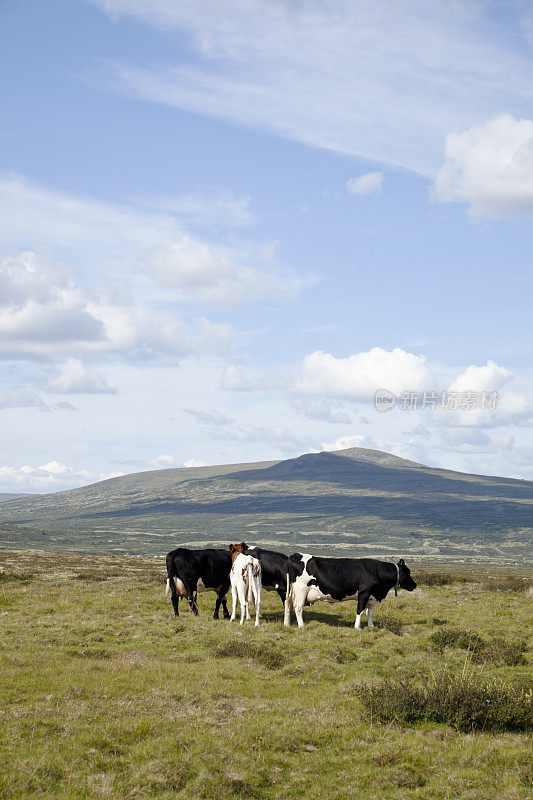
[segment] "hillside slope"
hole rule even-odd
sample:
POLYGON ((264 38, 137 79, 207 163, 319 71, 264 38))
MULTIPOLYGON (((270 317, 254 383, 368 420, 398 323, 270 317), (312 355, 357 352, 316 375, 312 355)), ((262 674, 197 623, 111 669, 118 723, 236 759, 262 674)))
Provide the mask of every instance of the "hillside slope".
POLYGON ((495 477, 473 475, 427 467, 380 451, 356 449, 308 454, 288 460, 196 468, 159 470, 123 476, 65 492, 0 499, 0 521, 3 525, 2 547, 24 546, 161 555, 177 544, 225 543, 236 538, 264 542, 281 549, 350 554, 392 554, 446 560, 486 560, 501 563, 524 563, 530 551, 533 489, 532 482, 495 477))

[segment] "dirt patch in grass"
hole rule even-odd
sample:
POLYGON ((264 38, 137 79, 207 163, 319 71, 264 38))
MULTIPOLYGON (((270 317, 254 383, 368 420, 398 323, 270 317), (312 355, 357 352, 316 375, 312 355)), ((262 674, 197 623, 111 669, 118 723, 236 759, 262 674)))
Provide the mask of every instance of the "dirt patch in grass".
POLYGON ((422 722, 444 723, 459 731, 494 731, 527 732, 533 730, 533 689, 522 685, 485 683, 442 672, 420 684, 415 675, 396 680, 390 679, 378 684, 364 684, 358 687, 359 696, 371 718, 386 722, 395 721, 402 724, 411 725, 422 722))

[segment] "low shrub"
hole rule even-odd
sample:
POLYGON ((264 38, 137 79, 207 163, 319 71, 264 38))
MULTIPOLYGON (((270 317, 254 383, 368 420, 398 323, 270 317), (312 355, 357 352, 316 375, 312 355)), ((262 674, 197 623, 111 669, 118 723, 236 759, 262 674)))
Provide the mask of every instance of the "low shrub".
POLYGON ((34 573, 24 573, 0 571, 0 582, 11 582, 26 583, 31 582, 34 578, 34 573))
POLYGON ((431 635, 430 640, 434 648, 440 652, 444 651, 446 647, 459 648, 470 651, 472 660, 479 663, 490 662, 512 666, 527 664, 526 654, 527 646, 524 641, 509 642, 500 637, 487 642, 479 635, 455 629, 441 629, 431 635))
POLYGON ((530 579, 521 576, 505 575, 499 576, 488 576, 482 580, 482 584, 483 588, 490 591, 511 592, 521 592, 526 591, 531 583, 530 579))
POLYGON ((381 615, 375 623, 376 627, 387 630, 392 633, 398 636, 402 635, 402 631, 403 623, 399 620, 393 617, 381 615))
POLYGON ((533 688, 519 685, 490 683, 483 683, 443 671, 434 677, 418 684, 415 676, 387 680, 379 684, 363 684, 358 687, 358 695, 369 715, 374 719, 384 722, 394 721, 408 725, 425 722, 446 724, 459 731, 468 732, 480 730, 493 731, 526 732, 533 729, 533 688))
POLYGON ((285 663, 285 659, 281 651, 274 650, 271 643, 267 643, 263 644, 250 641, 235 640, 219 644, 214 649, 214 657, 244 658, 243 659, 249 658, 270 669, 279 669, 285 663))
POLYGON ((417 583, 420 587, 425 586, 444 586, 456 583, 466 583, 474 580, 462 574, 434 571, 436 572, 417 572, 415 577, 417 583))

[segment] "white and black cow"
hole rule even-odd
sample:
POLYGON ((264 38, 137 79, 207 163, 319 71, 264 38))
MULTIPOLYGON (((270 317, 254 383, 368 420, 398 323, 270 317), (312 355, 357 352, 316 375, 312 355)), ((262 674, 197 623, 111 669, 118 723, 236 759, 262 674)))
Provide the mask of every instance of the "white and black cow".
POLYGON ((372 616, 374 606, 380 603, 392 588, 403 588, 411 592, 417 587, 403 558, 397 564, 368 558, 331 558, 315 557, 311 555, 295 553, 288 557, 287 588, 284 624, 290 626, 290 612, 293 607, 299 627, 303 627, 303 607, 320 600, 332 603, 357 598, 357 615, 354 628, 360 628, 362 614, 366 609, 369 627, 373 627, 372 616))
POLYGON ((244 553, 251 555, 260 562, 262 573, 262 588, 268 591, 276 591, 284 605, 286 594, 287 568, 288 556, 279 552, 267 550, 256 546, 249 546, 243 541, 241 545, 244 553))
POLYGON ((166 560, 167 572, 166 595, 170 593, 175 615, 179 617, 179 597, 187 598, 191 609, 198 616, 197 599, 197 592, 212 591, 216 592, 217 596, 213 618, 218 620, 220 607, 222 603, 224 618, 230 618, 225 597, 230 587, 230 572, 232 564, 229 551, 222 549, 208 549, 194 550, 186 548, 177 548, 167 554, 166 560))

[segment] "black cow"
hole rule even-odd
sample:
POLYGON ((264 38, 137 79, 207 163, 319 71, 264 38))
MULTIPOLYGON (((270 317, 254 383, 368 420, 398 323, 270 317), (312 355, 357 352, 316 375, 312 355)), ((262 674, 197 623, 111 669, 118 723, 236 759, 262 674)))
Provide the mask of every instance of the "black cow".
POLYGON ((166 560, 167 572, 166 595, 170 593, 175 615, 179 617, 179 597, 187 598, 191 609, 198 616, 197 599, 197 591, 216 591, 217 597, 213 618, 218 620, 220 607, 222 603, 224 618, 229 618, 229 614, 225 596, 230 586, 231 556, 228 550, 218 549, 211 549, 193 550, 186 548, 177 548, 167 554, 166 560))
POLYGON ((274 551, 266 550, 256 546, 249 546, 242 542, 243 552, 257 558, 260 562, 262 574, 262 588, 268 591, 276 591, 284 605, 286 595, 287 567, 288 557, 284 554, 274 551))
POLYGON ((373 627, 372 616, 374 606, 381 602, 392 588, 403 588, 411 592, 417 587, 403 558, 396 564, 368 558, 351 559, 347 558, 325 558, 296 553, 288 557, 287 588, 284 624, 290 626, 290 610, 294 608, 299 627, 303 627, 303 607, 319 600, 335 602, 357 598, 357 613, 355 628, 360 628, 362 615, 366 608, 369 627, 373 627))

